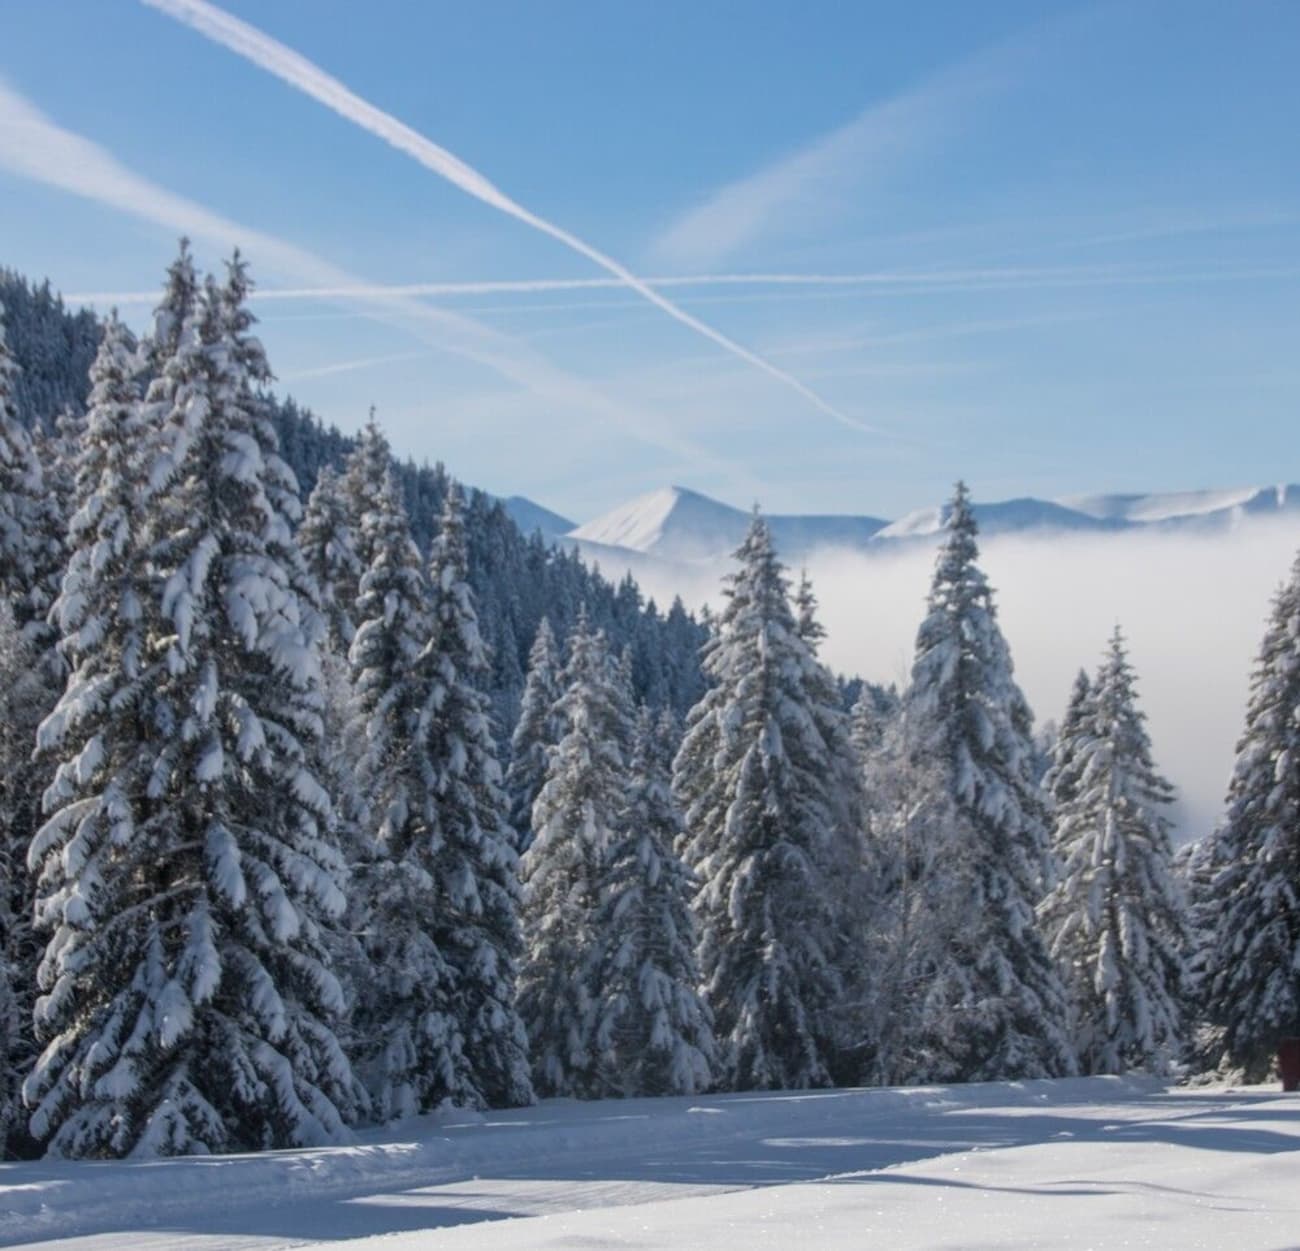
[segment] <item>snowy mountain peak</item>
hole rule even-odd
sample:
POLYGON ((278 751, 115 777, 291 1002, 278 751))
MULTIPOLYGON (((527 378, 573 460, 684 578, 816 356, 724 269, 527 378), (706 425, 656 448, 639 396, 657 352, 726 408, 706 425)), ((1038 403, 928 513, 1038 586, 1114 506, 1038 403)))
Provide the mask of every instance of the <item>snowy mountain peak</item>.
POLYGON ((749 514, 683 487, 669 486, 642 495, 571 531, 569 538, 680 560, 704 559, 734 548, 744 536, 749 514))
MULTIPOLYGON (((708 561, 735 551, 743 539, 753 514, 680 486, 670 486, 645 494, 568 533, 569 540, 629 550, 671 561, 708 561)), ((806 516, 768 515, 766 519, 778 549, 787 562, 795 563, 819 546, 857 547, 869 540, 885 523, 878 518, 852 515, 806 516)))

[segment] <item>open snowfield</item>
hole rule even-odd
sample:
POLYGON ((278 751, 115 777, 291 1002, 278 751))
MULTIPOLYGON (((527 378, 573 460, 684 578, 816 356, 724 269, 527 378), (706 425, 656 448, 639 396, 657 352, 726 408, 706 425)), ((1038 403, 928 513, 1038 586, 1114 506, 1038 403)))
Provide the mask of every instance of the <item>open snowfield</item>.
POLYGON ((1271 1249, 1300 1245, 1300 1098, 1268 1089, 1174 1089, 1146 1080, 1088 1079, 943 1088, 742 1095, 584 1104, 562 1101, 481 1118, 424 1118, 400 1129, 367 1134, 353 1147, 266 1155, 109 1164, 13 1164, 0 1166, 0 1243, 65 1251, 182 1248, 193 1251, 349 1244, 350 1251, 440 1251, 445 1248, 826 1248, 1135 1247, 1271 1249))

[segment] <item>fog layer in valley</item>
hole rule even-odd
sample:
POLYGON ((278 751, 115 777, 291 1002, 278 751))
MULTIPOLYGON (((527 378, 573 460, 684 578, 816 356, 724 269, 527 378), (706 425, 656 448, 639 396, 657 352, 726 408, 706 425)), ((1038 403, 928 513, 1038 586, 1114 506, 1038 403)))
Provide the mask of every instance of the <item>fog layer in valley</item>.
MULTIPOLYGON (((987 538, 981 544, 981 563, 995 589, 1001 622, 1010 644, 1018 677, 1040 723, 1061 717, 1073 677, 1080 666, 1094 670, 1111 630, 1118 622, 1128 637, 1159 766, 1179 790, 1175 819, 1179 842, 1202 836, 1218 820, 1248 693, 1250 673, 1275 589, 1286 577, 1300 539, 1293 523, 1254 521, 1218 534, 1024 535, 987 538)), ((915 632, 922 615, 935 555, 933 547, 917 545, 896 553, 870 555, 825 549, 808 561, 828 635, 822 654, 837 671, 905 686, 915 632)), ((718 602, 717 580, 725 568, 667 574, 663 568, 638 567, 638 580, 664 604, 677 592, 692 606, 718 602)))

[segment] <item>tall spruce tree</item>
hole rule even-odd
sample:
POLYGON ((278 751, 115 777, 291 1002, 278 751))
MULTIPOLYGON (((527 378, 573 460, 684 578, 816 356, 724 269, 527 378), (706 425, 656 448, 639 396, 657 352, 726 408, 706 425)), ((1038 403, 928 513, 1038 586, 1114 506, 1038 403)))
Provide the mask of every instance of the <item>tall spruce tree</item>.
POLYGON ((356 597, 362 571, 355 535, 339 476, 331 466, 323 466, 305 508, 296 536, 305 562, 318 590, 321 610, 327 622, 329 648, 335 653, 345 657, 355 635, 356 597))
POLYGON ((930 892, 932 929, 943 938, 930 973, 921 1036, 927 1058, 917 1075, 939 1080, 987 1080, 1056 1076, 1074 1071, 1064 990, 1034 921, 1052 867, 1046 808, 1036 782, 1031 712, 1013 677, 1011 657, 998 623, 991 589, 977 562, 977 528, 965 485, 957 484, 929 595, 927 616, 919 628, 911 680, 903 710, 909 769, 932 792, 911 798, 909 808, 932 815, 925 825, 946 843, 941 854, 919 857, 942 870, 944 889, 930 892))
POLYGON ((437 858, 441 847, 438 777, 427 746, 428 676, 420 664, 431 632, 429 592, 394 473, 385 465, 378 494, 360 520, 360 547, 371 555, 360 582, 357 629, 350 652, 354 704, 349 731, 361 791, 369 808, 362 818, 367 837, 368 855, 355 874, 359 924, 363 925, 371 975, 358 1007, 356 1025, 361 1067, 377 1117, 386 1121, 428 1110, 460 1090, 465 1063, 463 1036, 452 1011, 452 972, 434 936, 440 899, 437 858))
POLYGON ((1091 711, 1092 684, 1086 671, 1081 667, 1074 682, 1064 718, 1061 723, 1050 756, 1050 765, 1043 779, 1043 786, 1055 808, 1059 808, 1073 800, 1077 794, 1082 764, 1079 757, 1079 748, 1084 725, 1089 719, 1091 711))
MULTIPOLYGON (((348 650, 355 634, 355 603, 342 597, 355 594, 359 578, 359 562, 336 471, 329 464, 322 467, 295 534, 306 580, 298 589, 313 608, 320 651, 322 704, 316 766, 333 799, 333 825, 336 842, 350 871, 368 861, 368 835, 364 827, 365 804, 356 770, 356 761, 347 737, 353 702, 348 650)), ((339 1036, 350 1055, 359 1052, 355 1032, 358 1004, 372 977, 362 938, 365 927, 365 892, 350 888, 343 922, 329 933, 331 956, 347 1002, 339 1036)))
MULTIPOLYGON (((84 432, 84 416, 76 407, 67 406, 55 417, 52 430, 38 427, 33 430, 34 447, 41 464, 44 485, 57 521, 60 540, 65 536, 70 519, 76 507, 75 467, 84 432)), ((60 563, 59 577, 55 579, 54 594, 57 595, 62 567, 60 563)), ((116 320, 116 310, 110 314, 110 319, 116 320)))
POLYGON ((18 1076, 30 1056, 31 1036, 26 988, 31 984, 30 896, 25 865, 27 846, 36 827, 41 783, 31 761, 34 728, 50 701, 48 673, 42 657, 48 640, 45 620, 47 555, 42 537, 47 522, 42 469, 30 436, 19 419, 15 398, 18 367, 8 347, 4 309, 0 304, 0 679, 5 681, 0 742, 0 1151, 19 1120, 18 1076))
MULTIPOLYGON (((336 601, 344 605, 355 604, 361 593, 360 582, 366 571, 373 566, 376 554, 373 545, 377 540, 373 531, 366 526, 365 518, 372 511, 388 477, 394 471, 389 444, 379 427, 373 409, 346 461, 339 485, 344 511, 343 519, 354 537, 356 561, 352 574, 337 566, 333 592, 336 601)), ((394 476, 397 500, 405 507, 400 481, 394 476)))
POLYGON ((1191 1058, 1214 1065, 1222 1060, 1221 1032, 1207 1022, 1204 1010, 1205 990, 1209 969, 1215 965, 1214 946, 1216 939, 1220 901, 1215 892, 1215 881, 1222 866, 1216 860, 1223 849, 1213 830, 1200 839, 1183 845, 1175 851, 1173 865, 1188 905, 1188 921, 1190 932, 1183 1011, 1184 1019, 1193 1023, 1186 1051, 1191 1058))
POLYGON ((930 1080, 947 1065, 948 1037, 936 1024, 943 987, 934 976, 947 957, 953 898, 959 896, 963 859, 954 843, 957 822, 941 769, 909 754, 901 718, 888 722, 877 745, 867 753, 864 765, 867 849, 862 891, 862 928, 856 969, 849 965, 846 1026, 857 1030, 859 1068, 855 1079, 866 1084, 899 1085, 930 1080))
POLYGON ((687 1094, 701 1092, 711 1084, 715 1048, 709 1014, 699 997, 690 901, 695 884, 673 849, 683 827, 671 793, 670 766, 675 730, 670 713, 656 714, 642 704, 633 729, 625 811, 601 865, 595 936, 596 981, 593 1047, 598 1088, 601 1094, 620 1096, 687 1094))
POLYGON ((563 718, 556 710, 562 691, 560 684, 561 662, 554 634, 548 619, 543 616, 529 654, 527 675, 521 701, 520 715, 511 739, 511 759, 506 775, 506 787, 510 805, 510 819, 522 852, 532 842, 532 809, 545 781, 551 751, 556 747, 563 733, 563 718))
POLYGON ((602 873, 608 851, 618 836, 627 793, 627 767, 621 746, 628 737, 616 675, 604 634, 591 627, 584 610, 569 641, 569 659, 562 678, 564 692, 558 706, 567 729, 549 760, 547 777, 533 810, 534 840, 522 858, 524 957, 519 980, 519 1007, 532 1047, 534 1085, 540 1095, 591 1097, 599 1092, 593 1030, 599 990, 597 931, 602 873))
POLYGON ((801 574, 794 601, 798 636, 805 645, 814 663, 807 667, 806 681, 811 713, 825 745, 832 802, 836 810, 837 836, 849 864, 854 864, 863 823, 862 812, 861 770, 853 748, 853 724, 845 711, 838 682, 827 666, 819 660, 819 650, 827 634, 818 617, 818 602, 806 571, 801 574))
POLYGON ((97 1087, 123 1055, 123 1023, 132 1015, 128 942, 114 936, 122 918, 152 898, 152 870, 134 830, 145 812, 148 769, 157 746, 155 686, 160 678, 148 647, 146 606, 153 593, 140 533, 148 504, 148 428, 142 412, 134 341, 116 317, 110 319, 91 371, 91 390, 83 440, 73 468, 73 508, 68 535, 69 564, 51 614, 69 672, 66 688, 36 738, 41 757, 58 765, 43 801, 49 819, 31 846, 30 863, 38 878, 35 916, 49 943, 38 977, 43 996, 36 1014, 40 1034, 50 1042, 28 1081, 28 1100, 36 1105, 34 1129, 60 1155, 120 1154, 130 1146, 131 1115, 122 1104, 97 1087))
POLYGON ((8 346, 4 318, 4 308, 0 304, 0 590, 12 608, 16 625, 41 650, 53 640, 45 619, 62 571, 62 519, 55 498, 45 482, 40 459, 30 434, 20 420, 15 400, 18 366, 8 346))
POLYGON ((64 1154, 165 1154, 311 1144, 340 1139, 354 1107, 354 1078, 331 1027, 343 1001, 326 953, 325 932, 343 908, 342 866, 328 827, 331 801, 308 766, 319 723, 318 664, 294 586, 299 557, 289 528, 296 511, 292 483, 255 390, 269 377, 246 306, 248 275, 237 254, 224 287, 209 280, 163 368, 167 385, 150 393, 170 396, 165 441, 144 446, 157 457, 144 523, 145 559, 161 591, 142 603, 149 672, 132 674, 131 613, 115 625, 104 694, 135 682, 147 694, 140 709, 106 703, 102 711, 145 727, 144 749, 97 734, 59 771, 53 814, 32 850, 48 888, 46 923, 56 930, 45 960, 49 990, 39 1010, 54 1036, 29 1086, 34 1128, 64 1154), (88 950, 80 958, 66 947, 77 935, 88 950), (94 981, 80 976, 91 959, 100 961, 94 981), (115 769, 93 790, 106 758, 115 769))
POLYGON ((871 685, 865 682, 850 712, 850 740, 860 763, 865 763, 883 744, 889 719, 881 712, 871 685))
POLYGON ((201 286, 187 239, 182 236, 176 257, 166 272, 161 298, 154 311, 152 331, 138 346, 142 375, 148 379, 145 395, 147 424, 144 436, 149 444, 149 490, 156 491, 179 473, 179 462, 185 451, 184 443, 176 437, 177 430, 173 415, 177 391, 183 380, 177 368, 169 368, 179 355, 187 328, 192 331, 201 293, 201 286))
POLYGON ((1058 772, 1057 783, 1062 796, 1055 812, 1054 843, 1062 874, 1038 913, 1071 1003, 1076 1050, 1083 1073, 1112 1074, 1138 1069, 1165 1075, 1178 1053, 1188 934, 1185 899, 1173 873, 1170 826, 1162 811, 1173 800, 1172 786, 1156 771, 1122 635, 1116 628, 1094 686, 1077 683, 1055 757, 1070 773, 1058 772))
POLYGON ((787 581, 763 519, 756 516, 736 556, 741 568, 725 582, 725 607, 715 623, 702 663, 711 688, 689 714, 684 740, 674 762, 673 788, 685 816, 684 858, 699 882, 695 899, 703 993, 716 1025, 721 1083, 734 1088, 805 1088, 830 1082, 828 1012, 840 989, 828 867, 834 855, 836 807, 828 751, 814 714, 818 665, 792 614, 787 581))
POLYGON ((33 825, 33 798, 23 780, 30 777, 32 748, 45 690, 32 640, 17 627, 11 603, 0 599, 0 1154, 24 1152, 21 1083, 33 1057, 32 1004, 36 963, 23 838, 33 825))
POLYGON ((478 1107, 523 1105, 532 1101, 527 1042, 515 1004, 517 965, 520 955, 518 863, 492 730, 490 703, 476 685, 490 667, 466 570, 468 561, 461 492, 454 483, 448 491, 432 555, 430 574, 431 636, 417 664, 425 687, 418 727, 436 798, 436 824, 432 832, 436 901, 433 913, 434 939, 447 964, 451 980, 451 1006, 464 1040, 455 1086, 446 1093, 458 1104, 478 1107))
POLYGON ((145 398, 150 402, 161 401, 174 393, 174 381, 167 378, 167 366, 179 349, 187 326, 200 300, 202 285, 195 267, 188 238, 181 236, 176 257, 166 271, 161 299, 154 311, 152 331, 141 345, 144 373, 151 379, 145 398))
POLYGON ((1203 995, 1206 1015, 1214 1030, 1207 1060, 1243 1072, 1248 1081, 1262 1080, 1269 1072, 1279 1037, 1300 1035, 1300 716, 1300 560, 1297 556, 1289 579, 1277 593, 1253 672, 1244 732, 1239 740, 1224 823, 1213 835, 1203 861, 1213 876, 1208 888, 1215 902, 1213 936, 1204 953, 1203 995))
MULTIPOLYGON (((845 709, 839 682, 818 655, 827 633, 818 618, 818 604, 809 576, 803 571, 793 599, 799 637, 810 651, 813 663, 808 667, 806 684, 809 711, 823 744, 823 763, 832 821, 826 855, 834 957, 850 1005, 869 999, 870 962, 862 960, 865 918, 873 903, 866 844, 866 776, 862 759, 854 745, 854 725, 845 709)), ((853 1011, 841 1002, 828 1016, 831 1046, 826 1057, 835 1081, 856 1081, 860 1064, 859 1031, 853 1011)))

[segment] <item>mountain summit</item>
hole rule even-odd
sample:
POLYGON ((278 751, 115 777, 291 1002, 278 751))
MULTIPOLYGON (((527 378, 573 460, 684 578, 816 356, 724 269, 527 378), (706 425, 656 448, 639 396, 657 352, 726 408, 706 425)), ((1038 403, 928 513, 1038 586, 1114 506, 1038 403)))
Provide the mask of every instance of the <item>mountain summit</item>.
MULTIPOLYGON (((566 537, 577 542, 625 549, 668 561, 704 562, 735 550, 744 537, 751 514, 681 486, 669 486, 636 498, 570 531, 566 537)), ((768 515, 767 520, 775 545, 789 561, 818 546, 858 547, 869 541, 887 523, 875 517, 845 515, 811 516, 768 515)))

